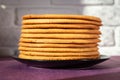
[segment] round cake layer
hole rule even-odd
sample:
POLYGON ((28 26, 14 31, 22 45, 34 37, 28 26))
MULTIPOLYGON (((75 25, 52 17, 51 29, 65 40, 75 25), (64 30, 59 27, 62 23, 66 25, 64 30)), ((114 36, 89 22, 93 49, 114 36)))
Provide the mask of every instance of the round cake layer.
POLYGON ((25 42, 38 43, 96 43, 101 41, 98 39, 40 39, 26 38, 20 38, 20 42, 25 42))
POLYGON ((29 43, 21 42, 20 41, 19 46, 23 46, 24 48, 24 46, 29 47, 37 47, 41 48, 39 47, 44 48, 74 48, 87 47, 95 47, 99 45, 94 43, 95 44, 47 44, 33 43, 29 43))
POLYGON ((97 17, 84 15, 77 15, 73 14, 75 15, 67 14, 30 14, 23 16, 23 20, 26 19, 77 19, 90 20, 101 22, 101 19, 97 17))
POLYGON ((100 34, 102 33, 98 30, 84 29, 23 29, 21 30, 22 34, 27 33, 32 34, 30 33, 34 34, 47 33, 52 34, 50 33, 58 34, 56 33, 67 34, 65 33, 70 34, 81 34, 79 33, 84 34, 88 34, 86 33, 91 34, 100 34))
POLYGON ((99 26, 103 25, 99 22, 89 21, 84 20, 80 20, 68 19, 27 19, 29 20, 24 20, 23 19, 22 24, 55 24, 53 23, 57 24, 55 23, 63 24, 67 24, 65 23, 70 24, 68 23, 73 24, 91 24, 99 26))
POLYGON ((92 47, 86 48, 35 48, 31 47, 33 48, 29 47, 24 47, 20 46, 19 49, 21 51, 32 51, 45 52, 79 52, 92 51, 97 51, 98 49, 99 48, 95 47, 90 48, 92 47))
POLYGON ((49 29, 47 28, 52 29, 96 29, 94 30, 98 29, 97 30, 101 27, 96 25, 90 24, 73 24, 69 23, 71 24, 32 24, 26 25, 22 25, 22 29, 49 29))
POLYGON ((90 39, 94 38, 98 38, 101 37, 97 34, 32 34, 26 33, 22 33, 21 36, 23 38, 38 38, 51 39, 80 39, 84 38, 85 39, 90 38, 90 39))
POLYGON ((69 56, 69 57, 72 56, 70 57, 75 56, 98 56, 99 54, 99 52, 97 51, 93 52, 95 51, 91 52, 84 52, 72 53, 70 52, 66 53, 52 52, 42 52, 28 51, 20 51, 20 54, 23 54, 33 56, 47 56, 50 57, 52 56, 56 57, 54 56, 58 57, 69 56))
POLYGON ((73 57, 75 56, 71 57, 72 56, 68 57, 70 56, 66 57, 67 56, 63 57, 53 57, 39 56, 33 56, 22 54, 21 55, 20 53, 19 58, 25 59, 36 60, 78 60, 83 59, 81 60, 86 59, 98 59, 100 57, 98 56, 77 56, 73 57))

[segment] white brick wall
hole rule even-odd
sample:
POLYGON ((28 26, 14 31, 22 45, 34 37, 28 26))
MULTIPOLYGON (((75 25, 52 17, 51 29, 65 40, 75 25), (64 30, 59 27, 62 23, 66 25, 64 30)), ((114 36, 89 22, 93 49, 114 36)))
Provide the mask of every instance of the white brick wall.
POLYGON ((120 11, 120 7, 116 6, 88 6, 83 8, 84 11, 81 13, 88 15, 92 15, 100 17, 102 20, 104 25, 114 26, 119 25, 120 25, 120 19, 119 21, 120 17, 120 13, 119 9, 120 11))
POLYGON ((102 33, 100 38, 101 40, 100 44, 98 44, 102 47, 109 47, 110 45, 110 47, 115 45, 114 34, 114 27, 102 26, 100 29, 101 33, 102 33))
POLYGON ((101 30, 102 33, 101 38, 102 42, 100 43, 100 47, 99 52, 100 50, 101 54, 114 55, 120 55, 120 16, 120 0, 0 0, 0 6, 3 5, 7 6, 6 7, 6 9, 4 9, 0 8, 0 56, 12 55, 17 48, 17 44, 19 39, 21 23, 21 16, 32 13, 38 14, 51 13, 76 14, 81 14, 97 16, 101 18, 103 22, 103 25, 100 30, 101 30))
POLYGON ((68 0, 70 1, 66 0, 52 0, 53 5, 54 4, 65 5, 110 5, 114 3, 114 1, 112 0, 105 0, 107 1, 103 0, 68 0))

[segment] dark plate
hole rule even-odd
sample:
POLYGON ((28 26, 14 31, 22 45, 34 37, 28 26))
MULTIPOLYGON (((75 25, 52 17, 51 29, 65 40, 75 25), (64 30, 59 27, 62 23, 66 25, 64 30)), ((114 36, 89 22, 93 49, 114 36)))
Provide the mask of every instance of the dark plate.
POLYGON ((46 68, 83 68, 90 67, 97 64, 107 60, 109 59, 109 56, 103 55, 101 55, 99 59, 92 59, 78 60, 51 60, 53 61, 47 60, 37 60, 23 59, 18 58, 18 54, 13 55, 15 56, 11 56, 18 61, 19 61, 29 66, 35 67, 46 68))

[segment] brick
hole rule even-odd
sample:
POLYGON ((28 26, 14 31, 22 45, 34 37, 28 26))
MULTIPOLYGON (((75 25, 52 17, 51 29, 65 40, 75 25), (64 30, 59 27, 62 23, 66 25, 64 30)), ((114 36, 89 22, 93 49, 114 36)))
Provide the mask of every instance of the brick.
POLYGON ((0 47, 0 57, 9 57, 14 55, 16 50, 18 49, 14 47, 0 47))
POLYGON ((116 4, 120 5, 120 0, 115 0, 116 4))
POLYGON ((115 56, 120 56, 120 47, 99 47, 99 51, 101 55, 106 55, 113 56, 117 55, 115 56))
MULTIPOLYGON (((13 25, 14 21, 14 9, 9 8, 5 9, 0 8, 0 29, 2 27, 6 28, 4 27, 8 27, 8 26, 8 25, 13 25)), ((13 26, 9 26, 10 27, 14 27, 13 26)))
POLYGON ((104 5, 102 4, 110 5, 114 3, 114 0, 52 0, 52 4, 66 5, 104 5))
POLYGON ((20 32, 20 28, 11 28, 7 27, 9 28, 0 28, 0 46, 5 47, 17 47, 18 42, 19 40, 20 32))
POLYGON ((77 9, 67 8, 57 8, 53 7, 55 8, 18 8, 16 14, 16 24, 21 24, 21 17, 26 14, 77 14, 78 12, 78 10, 77 9))
POLYGON ((5 5, 18 7, 19 5, 19 7, 22 6, 20 7, 25 6, 35 6, 46 5, 50 5, 50 0, 9 0, 11 1, 6 0, 2 0, 2 4, 6 4, 5 5))
POLYGON ((114 46, 115 45, 115 41, 114 38, 115 40, 114 35, 114 28, 109 27, 105 26, 103 27, 101 27, 100 31, 102 32, 101 36, 100 40, 101 38, 101 41, 99 45, 102 46, 106 47, 110 46, 114 46))
POLYGON ((115 30, 115 38, 116 46, 120 47, 120 27, 117 27, 115 30))
POLYGON ((112 25, 113 26, 120 25, 120 19, 119 21, 120 17, 120 10, 119 12, 120 8, 120 7, 112 6, 100 6, 92 7, 94 6, 91 6, 87 7, 81 7, 80 10, 80 14, 90 15, 100 17, 102 20, 104 25, 110 25, 108 26, 112 25))

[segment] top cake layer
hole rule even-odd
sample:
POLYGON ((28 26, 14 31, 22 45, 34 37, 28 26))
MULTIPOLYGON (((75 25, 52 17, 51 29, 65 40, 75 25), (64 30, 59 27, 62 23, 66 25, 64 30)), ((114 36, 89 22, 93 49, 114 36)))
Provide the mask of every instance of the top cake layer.
POLYGON ((78 15, 64 14, 29 14, 24 16, 23 15, 23 19, 77 19, 86 20, 90 20, 94 21, 101 22, 101 19, 97 17, 84 15, 78 15))

